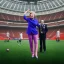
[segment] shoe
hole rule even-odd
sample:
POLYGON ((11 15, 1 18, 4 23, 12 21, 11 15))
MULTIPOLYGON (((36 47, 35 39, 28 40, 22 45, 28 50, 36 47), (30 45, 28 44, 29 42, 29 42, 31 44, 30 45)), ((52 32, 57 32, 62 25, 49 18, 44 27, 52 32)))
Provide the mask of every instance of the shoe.
POLYGON ((46 51, 43 52, 46 53, 46 51))
POLYGON ((42 50, 39 51, 42 52, 42 50))
POLYGON ((41 50, 40 52, 42 52, 41 50))
POLYGON ((34 55, 32 55, 32 58, 34 58, 34 55))
POLYGON ((35 57, 38 59, 38 56, 35 57))

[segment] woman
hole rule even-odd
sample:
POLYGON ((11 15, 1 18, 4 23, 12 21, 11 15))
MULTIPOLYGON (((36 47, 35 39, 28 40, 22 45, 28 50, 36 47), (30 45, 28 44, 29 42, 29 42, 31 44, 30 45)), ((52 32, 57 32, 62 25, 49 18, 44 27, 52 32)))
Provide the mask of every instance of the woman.
POLYGON ((37 59, 38 57, 38 32, 36 26, 39 26, 38 21, 35 17, 35 12, 27 10, 27 12, 26 10, 24 14, 24 18, 28 23, 28 25, 27 32, 29 40, 30 48, 32 54, 32 58, 36 57, 37 59), (26 13, 29 13, 29 18, 26 17, 26 13), (33 42, 34 40, 34 44, 33 42))

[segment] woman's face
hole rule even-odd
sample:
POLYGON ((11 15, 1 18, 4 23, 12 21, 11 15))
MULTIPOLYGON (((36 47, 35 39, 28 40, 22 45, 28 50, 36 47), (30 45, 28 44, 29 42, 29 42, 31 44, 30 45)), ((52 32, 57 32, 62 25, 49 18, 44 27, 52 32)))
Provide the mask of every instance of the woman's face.
POLYGON ((35 16, 34 13, 30 13, 29 17, 32 18, 36 17, 35 16))

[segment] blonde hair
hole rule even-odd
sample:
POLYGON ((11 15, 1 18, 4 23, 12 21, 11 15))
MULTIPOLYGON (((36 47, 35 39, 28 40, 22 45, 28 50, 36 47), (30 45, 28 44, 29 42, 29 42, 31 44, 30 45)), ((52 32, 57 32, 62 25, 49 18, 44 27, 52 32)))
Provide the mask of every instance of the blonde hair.
POLYGON ((30 11, 30 15, 31 13, 35 15, 37 14, 33 11, 30 11))

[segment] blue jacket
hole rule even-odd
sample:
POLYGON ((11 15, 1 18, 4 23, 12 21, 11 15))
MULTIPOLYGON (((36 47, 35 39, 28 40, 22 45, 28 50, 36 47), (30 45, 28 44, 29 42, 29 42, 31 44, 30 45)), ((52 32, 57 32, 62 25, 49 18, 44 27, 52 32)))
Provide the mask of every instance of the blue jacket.
POLYGON ((28 23, 27 34, 30 35, 31 33, 35 35, 38 34, 38 30, 37 30, 36 26, 39 26, 38 20, 36 18, 32 19, 33 18, 27 18, 25 14, 24 16, 24 18, 28 23))

